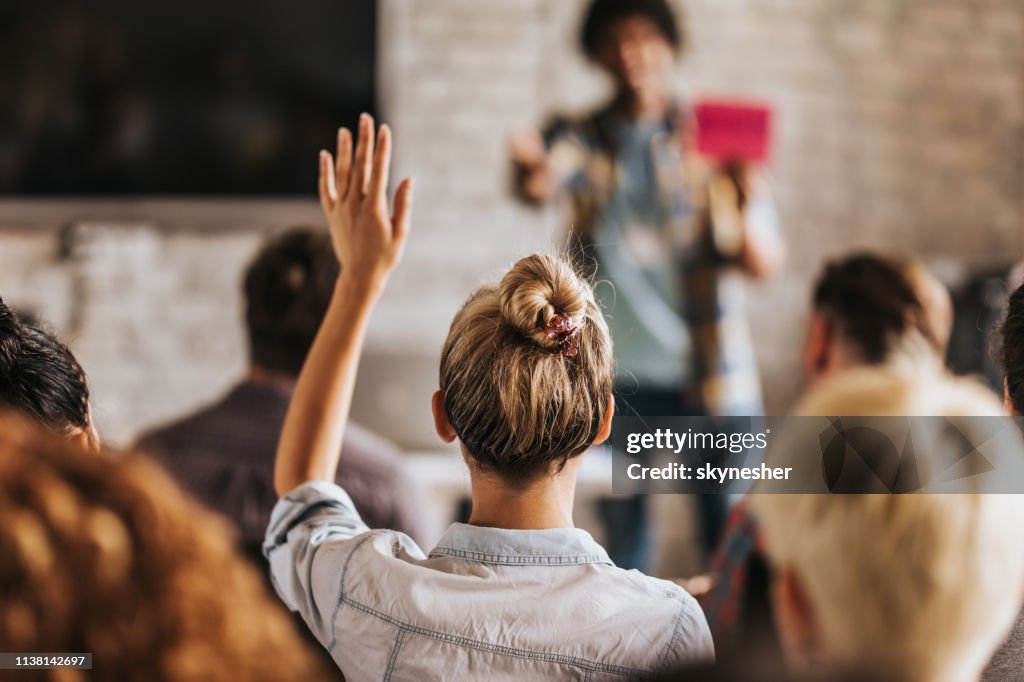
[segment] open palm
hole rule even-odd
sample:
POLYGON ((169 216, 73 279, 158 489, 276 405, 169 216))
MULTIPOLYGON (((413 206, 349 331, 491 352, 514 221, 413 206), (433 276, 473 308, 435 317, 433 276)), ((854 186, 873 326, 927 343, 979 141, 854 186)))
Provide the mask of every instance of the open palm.
POLYGON ((343 127, 338 134, 336 161, 327 150, 320 153, 319 192, 321 205, 328 223, 334 248, 343 270, 343 277, 376 296, 382 291, 389 275, 399 260, 409 229, 412 199, 412 180, 402 180, 395 193, 393 215, 389 210, 387 193, 391 155, 391 133, 388 125, 382 125, 375 137, 373 118, 364 113, 360 118, 358 136, 354 152, 351 132, 343 127))

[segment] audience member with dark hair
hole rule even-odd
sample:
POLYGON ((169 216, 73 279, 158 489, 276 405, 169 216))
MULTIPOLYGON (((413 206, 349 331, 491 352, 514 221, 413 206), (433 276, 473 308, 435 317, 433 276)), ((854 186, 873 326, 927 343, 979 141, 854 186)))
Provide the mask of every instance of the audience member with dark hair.
MULTIPOLYGON (((853 255, 828 263, 813 289, 811 314, 804 351, 805 382, 809 388, 835 379, 856 367, 885 365, 910 373, 941 368, 952 329, 952 303, 947 289, 919 263, 909 260, 864 253, 853 255)), ((771 573, 761 550, 758 525, 742 501, 731 512, 721 544, 713 556, 710 567, 715 583, 702 601, 719 650, 773 647, 774 626, 767 594, 771 573)))
POLYGON ((84 371, 70 350, 52 334, 34 321, 22 319, 0 299, 0 407, 19 411, 71 438, 93 447, 98 447, 98 440, 91 418, 89 389, 84 371))
POLYGON ((248 267, 243 278, 246 326, 251 362, 254 372, 293 381, 298 375, 327 308, 340 267, 325 231, 313 228, 293 228, 268 239, 248 267))
POLYGON ((146 680, 151 682, 320 680, 333 679, 310 648, 297 636, 286 611, 269 596, 256 570, 235 553, 229 527, 195 503, 154 463, 142 456, 89 451, 11 412, 0 417, 0 651, 35 653, 87 652, 93 655, 93 671, 81 675, 75 670, 41 670, 5 671, 4 680, 146 680))
POLYGON ((350 681, 446 679, 524 680, 621 678, 714 658, 705 619, 693 598, 676 585, 616 567, 590 535, 574 526, 572 512, 577 473, 586 449, 607 439, 611 428, 613 365, 608 329, 589 285, 564 260, 539 254, 519 260, 498 284, 478 289, 456 315, 441 352, 440 387, 433 397, 434 424, 443 441, 459 441, 470 476, 473 509, 468 524, 453 524, 428 556, 409 536, 389 530, 370 531, 347 493, 334 484, 361 348, 370 314, 402 252, 410 222, 411 182, 398 185, 393 216, 386 198, 391 141, 387 126, 374 137, 372 118, 364 116, 353 161, 351 133, 340 131, 336 165, 327 151, 321 155, 321 201, 345 268, 299 381, 278 448, 275 483, 281 497, 267 530, 265 550, 279 594, 309 625, 350 681))
MULTIPOLYGON (((1019 285, 1009 296, 1005 318, 999 332, 998 356, 1004 373, 1004 408, 1007 414, 1019 417, 1024 414, 1024 285, 1019 285)), ((1010 636, 993 657, 982 677, 983 682, 1014 682, 1024 678, 1024 610, 1019 615, 1010 636)))
POLYGON ((853 255, 828 264, 815 286, 812 302, 813 308, 805 351, 805 377, 810 384, 855 366, 940 361, 945 358, 953 321, 952 301, 948 292, 922 265, 913 261, 864 253, 853 255))
MULTIPOLYGON (((542 133, 536 131, 513 136, 511 149, 516 191, 528 204, 541 205, 564 197, 570 206, 568 252, 585 260, 605 286, 598 287, 599 303, 605 308, 616 352, 616 398, 623 414, 662 415, 757 415, 763 412, 760 379, 746 312, 743 276, 766 278, 781 269, 785 254, 778 218, 763 176, 750 166, 721 169, 697 151, 693 108, 676 94, 671 73, 684 43, 683 33, 668 0, 591 0, 586 11, 580 39, 584 52, 611 80, 615 93, 605 107, 580 118, 557 120, 542 133)), ((622 567, 647 569, 653 553, 645 497, 624 495, 602 499, 600 509, 613 560, 622 567)), ((709 551, 719 537, 726 510, 723 496, 699 496, 702 544, 709 551)))
POLYGON ((1024 415, 1024 284, 1009 295, 1006 316, 1000 331, 999 357, 1004 373, 1004 394, 1005 406, 1008 413, 1018 415, 1024 415))
MULTIPOLYGON (((326 231, 296 227, 268 240, 243 275, 250 360, 250 375, 214 405, 141 437, 139 447, 152 453, 183 486, 216 511, 221 512, 239 527, 243 545, 262 564, 260 546, 276 497, 273 486, 274 453, 295 382, 331 298, 340 268, 326 231)), ((346 466, 339 474, 338 482, 348 490, 371 527, 396 528, 419 539, 425 530, 423 516, 416 504, 417 492, 401 465, 400 455, 394 445, 362 428, 350 424, 344 446, 346 466)))

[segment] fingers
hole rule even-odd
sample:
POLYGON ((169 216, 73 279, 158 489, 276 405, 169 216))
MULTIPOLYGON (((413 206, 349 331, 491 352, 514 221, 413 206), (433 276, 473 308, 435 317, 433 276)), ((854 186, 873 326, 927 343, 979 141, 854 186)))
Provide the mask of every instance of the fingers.
POLYGON ((379 129, 369 188, 368 199, 382 208, 386 215, 387 199, 387 187, 390 169, 391 145, 391 134, 388 125, 382 125, 379 129))
MULTIPOLYGON (((374 120, 368 115, 364 114, 360 117, 358 137, 353 156, 351 132, 345 128, 339 129, 337 141, 337 155, 335 160, 328 151, 321 151, 319 187, 321 203, 325 210, 331 209, 340 200, 360 202, 364 197, 381 209, 379 215, 386 214, 388 185, 390 173, 392 138, 390 127, 386 125, 381 126, 374 141, 374 120)), ((403 240, 410 226, 413 189, 412 181, 406 178, 396 190, 392 220, 393 238, 403 240)))
POLYGON ((532 130, 514 134, 510 141, 511 154, 514 162, 528 166, 538 165, 544 162, 547 154, 542 137, 539 132, 532 130))
POLYGON ((330 211, 338 199, 335 182, 333 165, 330 153, 325 150, 321 150, 319 158, 319 195, 322 208, 326 211, 330 211))
POLYGON ((351 132, 346 128, 340 128, 338 132, 335 177, 337 196, 343 200, 347 197, 350 187, 350 173, 352 165, 352 139, 351 132))
POLYGON ((362 114, 359 123, 359 131, 355 154, 353 178, 349 193, 349 198, 362 199, 367 193, 370 179, 374 148, 374 125, 373 118, 367 114, 362 114))
POLYGON ((408 233, 411 221, 411 216, 413 200, 413 183, 412 179, 406 178, 401 182, 396 191, 394 202, 394 212, 392 218, 393 236, 395 240, 400 243, 403 241, 408 233))

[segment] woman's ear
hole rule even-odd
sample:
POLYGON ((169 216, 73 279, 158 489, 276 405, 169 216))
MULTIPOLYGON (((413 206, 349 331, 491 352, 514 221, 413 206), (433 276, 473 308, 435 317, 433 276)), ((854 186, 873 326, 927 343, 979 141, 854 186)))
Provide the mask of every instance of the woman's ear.
POLYGON ((1013 416, 1021 416, 1018 415, 1009 391, 1008 382, 1008 378, 1004 378, 1003 392, 1004 402, 1004 409, 1007 414, 1013 416))
POLYGON ((436 390, 432 396, 432 410, 434 423, 436 432, 441 439, 446 443, 451 443, 456 439, 457 435, 448 418, 444 404, 444 393, 440 390, 436 390))
POLYGON ((613 396, 610 396, 608 403, 601 425, 600 429, 592 445, 598 445, 606 441, 610 437, 615 409, 615 401, 613 396))
POLYGON ((68 440, 77 446, 93 452, 99 452, 100 448, 100 443, 99 438, 94 426, 90 425, 87 429, 75 428, 68 436, 68 440))

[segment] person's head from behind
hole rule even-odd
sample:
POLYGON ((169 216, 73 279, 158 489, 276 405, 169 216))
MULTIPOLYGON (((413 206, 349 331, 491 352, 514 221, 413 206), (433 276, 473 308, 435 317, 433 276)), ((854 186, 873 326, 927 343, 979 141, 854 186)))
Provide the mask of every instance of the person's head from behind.
POLYGON ((585 16, 580 38, 582 48, 586 56, 610 75, 621 93, 637 96, 664 90, 676 56, 683 46, 683 33, 667 0, 593 0, 585 16))
POLYGON ((139 455, 115 456, 103 452, 85 456, 78 446, 13 413, 0 415, 0 576, 4 597, 0 602, 0 648, 6 651, 91 651, 98 675, 104 679, 175 680, 267 680, 305 677, 319 672, 285 613, 272 602, 255 570, 234 554, 232 539, 224 523, 186 496, 156 464, 139 455))
POLYGON ((1011 295, 1009 299, 1006 316, 1001 329, 999 354, 1005 377, 1004 386, 1004 402, 1007 412, 1017 415, 1024 415, 1024 285, 1020 285, 1011 295))
MULTIPOLYGON (((766 550, 773 568, 773 605, 783 649, 794 668, 823 667, 862 671, 868 680, 883 674, 902 681, 976 680, 994 651, 1004 639, 1018 611, 1024 580, 1024 545, 1014 541, 1024 520, 1024 503, 1018 496, 985 494, 974 488, 962 494, 912 494, 754 495, 751 507, 763 528, 766 550)), ((819 387, 802 402, 796 414, 811 416, 891 416, 924 415, 955 418, 970 439, 970 418, 995 416, 1001 412, 997 397, 973 382, 948 377, 941 371, 923 371, 916 376, 886 368, 859 368, 819 387)), ((915 459, 923 477, 932 466, 942 471, 950 453, 942 453, 944 439, 933 440, 932 451, 923 451, 921 439, 915 439, 915 459)), ((809 433, 801 456, 821 467, 820 434, 809 433)), ((864 451, 863 441, 857 452, 864 461, 877 461, 889 452, 864 451)), ((949 440, 951 449, 960 452, 963 436, 949 440)), ((886 441, 878 438, 877 447, 884 448, 886 441)))
POLYGON ((250 361, 253 372, 274 376, 287 380, 297 377, 329 304, 340 268, 327 232, 310 228, 292 228, 268 240, 248 267, 244 279, 247 330, 250 347, 250 361))
POLYGON ((941 364, 944 359, 952 327, 952 304, 947 289, 921 265, 913 261, 868 254, 856 254, 827 264, 813 291, 813 309, 805 347, 804 368, 807 381, 811 383, 853 367, 890 364, 941 364))
POLYGON ((473 294, 455 316, 441 353, 440 389, 434 396, 434 415, 438 433, 445 441, 459 440, 472 473, 515 488, 560 474, 574 475, 580 456, 587 448, 608 438, 613 408, 612 391, 613 370, 612 349, 608 329, 591 288, 566 261, 547 255, 532 255, 517 262, 497 286, 484 286, 473 294))
POLYGON ((22 412, 66 437, 80 440, 94 448, 98 442, 91 418, 89 390, 84 371, 70 350, 51 333, 34 321, 23 319, 0 299, 0 408, 22 412))

